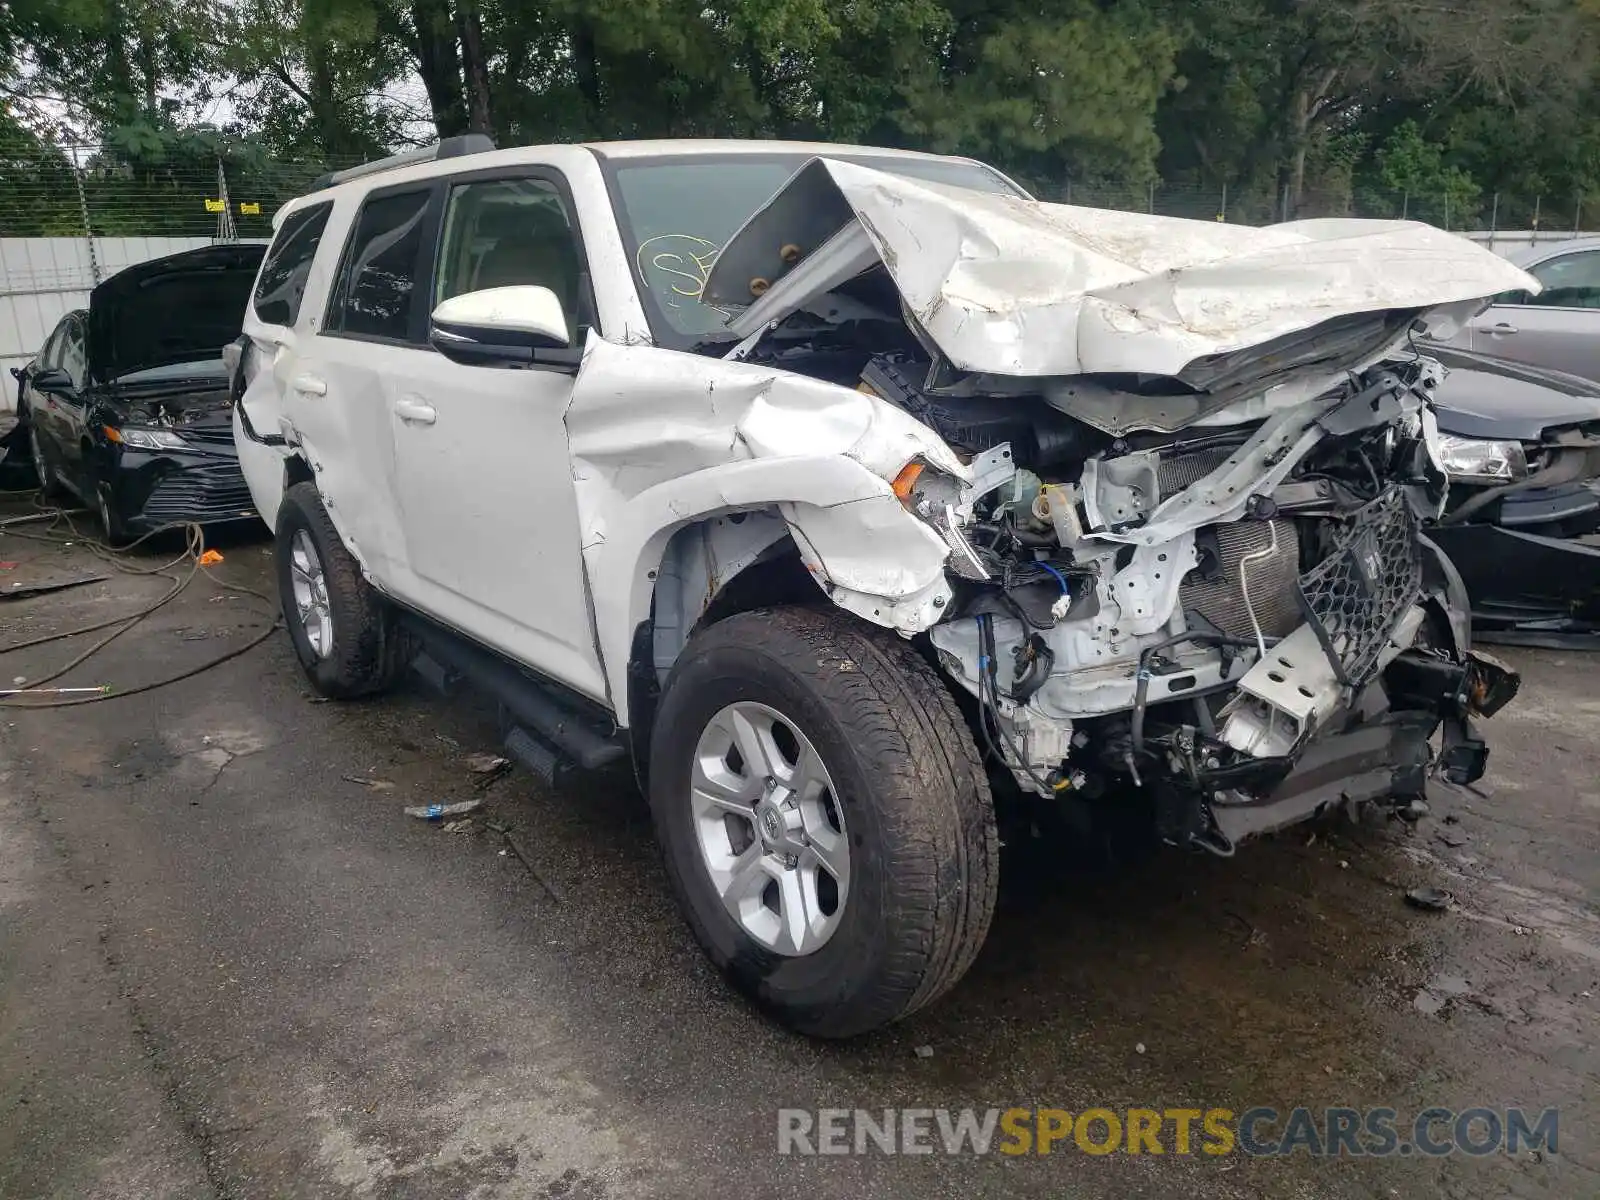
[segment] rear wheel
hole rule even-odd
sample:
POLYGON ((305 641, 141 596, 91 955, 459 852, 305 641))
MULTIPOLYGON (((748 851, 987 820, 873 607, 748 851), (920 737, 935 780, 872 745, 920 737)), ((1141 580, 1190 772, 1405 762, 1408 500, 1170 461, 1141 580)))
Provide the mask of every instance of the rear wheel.
POLYGON ((679 658, 661 700, 651 744, 651 805, 671 881, 691 927, 712 961, 743 991, 789 1026, 816 1036, 846 1037, 901 1019, 942 995, 966 973, 985 937, 996 899, 999 845, 988 785, 968 728, 938 675, 903 642, 828 612, 779 608, 736 615, 695 636, 679 658))
POLYGON ((276 526, 275 554, 282 611, 296 654, 308 679, 320 694, 333 698, 347 698, 378 692, 391 684, 406 667, 405 640, 391 608, 361 575, 359 564, 344 546, 312 483, 302 483, 289 488, 284 494, 276 526))
POLYGON ((28 426, 28 434, 30 457, 38 482, 41 493, 47 498, 56 498, 65 494, 65 490, 61 484, 55 468, 50 464, 37 430, 30 420, 28 426))

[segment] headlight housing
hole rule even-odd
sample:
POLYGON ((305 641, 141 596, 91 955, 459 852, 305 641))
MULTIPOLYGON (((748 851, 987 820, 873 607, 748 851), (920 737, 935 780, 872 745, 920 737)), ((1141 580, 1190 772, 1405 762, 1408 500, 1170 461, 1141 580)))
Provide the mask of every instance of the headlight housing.
POLYGON ((1439 464, 1450 479, 1476 483, 1501 484, 1525 478, 1530 474, 1524 449, 1520 441, 1472 439, 1440 433, 1436 449, 1439 464))
POLYGON ((131 448, 148 450, 183 449, 188 445, 180 435, 163 429, 150 428, 105 426, 104 431, 108 439, 131 448))

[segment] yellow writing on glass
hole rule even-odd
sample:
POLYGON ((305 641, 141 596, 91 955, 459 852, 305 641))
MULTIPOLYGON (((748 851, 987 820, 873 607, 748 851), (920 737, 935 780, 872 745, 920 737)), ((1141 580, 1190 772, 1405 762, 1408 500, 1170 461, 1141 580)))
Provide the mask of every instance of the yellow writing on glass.
POLYGON ((701 303, 701 294, 710 271, 720 251, 716 243, 692 235, 672 233, 646 239, 638 248, 635 261, 644 284, 668 307, 683 307, 682 301, 701 303))

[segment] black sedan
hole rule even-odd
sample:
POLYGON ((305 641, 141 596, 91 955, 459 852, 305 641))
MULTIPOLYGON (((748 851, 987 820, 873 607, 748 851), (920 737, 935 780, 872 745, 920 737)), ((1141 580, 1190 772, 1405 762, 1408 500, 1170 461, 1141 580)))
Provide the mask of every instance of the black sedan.
POLYGON ((24 437, 41 486, 49 493, 70 493, 98 512, 108 538, 119 542, 164 527, 187 523, 217 523, 254 517, 252 501, 238 465, 231 429, 229 382, 221 352, 238 334, 264 248, 258 245, 215 245, 125 268, 92 290, 89 307, 64 316, 34 361, 18 372, 18 434, 24 437))
POLYGON ((1444 517, 1429 533, 1459 569, 1472 601, 1474 637, 1480 640, 1550 646, 1600 646, 1600 393, 1600 382, 1464 351, 1429 346, 1426 353, 1440 361, 1450 372, 1437 393, 1438 455, 1450 481, 1444 517))

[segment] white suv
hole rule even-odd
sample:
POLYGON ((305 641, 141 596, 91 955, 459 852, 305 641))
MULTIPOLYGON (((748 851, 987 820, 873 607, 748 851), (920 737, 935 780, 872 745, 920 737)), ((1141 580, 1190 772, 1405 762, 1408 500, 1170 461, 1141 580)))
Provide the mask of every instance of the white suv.
POLYGON ((501 701, 508 747, 544 776, 630 754, 651 804, 673 886, 699 941, 738 986, 799 1030, 842 1037, 903 1017, 947 991, 975 959, 996 903, 996 802, 1141 815, 1165 842, 1227 855, 1240 840, 1349 803, 1414 809, 1430 772, 1474 780, 1487 752, 1468 719, 1505 703, 1516 678, 1470 651, 1460 579, 1418 530, 1444 499, 1429 443, 1436 365, 1405 350, 1412 325, 1446 323, 1527 279, 1495 256, 1419 225, 1319 221, 1261 230, 1039 204, 983 164, 898 151, 785 143, 669 142, 534 147, 503 151, 464 139, 333 176, 280 211, 235 355, 235 437, 257 509, 275 526, 284 612, 300 662, 326 696, 376 692, 409 666, 444 689, 463 678, 501 701))

